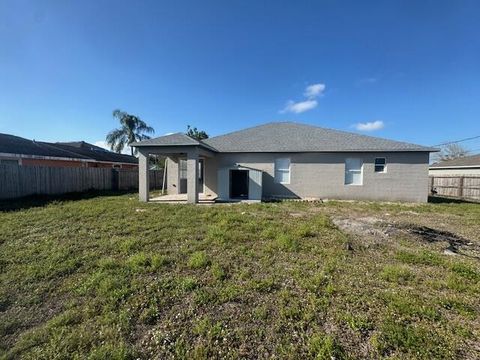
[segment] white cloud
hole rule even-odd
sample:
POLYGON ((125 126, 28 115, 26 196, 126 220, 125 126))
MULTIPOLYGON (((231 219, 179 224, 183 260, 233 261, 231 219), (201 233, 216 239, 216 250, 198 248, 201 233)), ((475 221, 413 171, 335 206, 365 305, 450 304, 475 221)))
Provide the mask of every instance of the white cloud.
POLYGON ((325 84, 317 83, 319 84, 314 84, 307 86, 304 92, 304 96, 310 99, 320 96, 324 91, 326 87, 325 84))
MULTIPOLYGON (((109 147, 105 141, 101 140, 94 142, 94 145, 105 149, 111 151, 110 147, 109 147)), ((130 146, 125 146, 125 147, 122 152, 122 154, 132 155, 131 154, 131 150, 130 146)))
POLYGON ((361 123, 358 123, 354 125, 355 128, 360 131, 373 131, 382 129, 386 125, 384 125, 383 121, 377 120, 377 121, 361 123))
POLYGON ((282 109, 281 113, 290 112, 298 114, 312 109, 316 107, 319 103, 315 100, 310 100, 312 99, 308 100, 307 100, 299 102, 295 102, 291 100, 287 102, 287 104, 283 110, 282 109))
POLYGON ((297 101, 289 100, 286 105, 285 108, 280 111, 280 113, 284 113, 289 112, 298 114, 315 108, 318 104, 318 101, 314 99, 322 95, 326 88, 325 84, 317 83, 318 84, 313 84, 306 87, 303 94, 307 99, 303 101, 297 101))

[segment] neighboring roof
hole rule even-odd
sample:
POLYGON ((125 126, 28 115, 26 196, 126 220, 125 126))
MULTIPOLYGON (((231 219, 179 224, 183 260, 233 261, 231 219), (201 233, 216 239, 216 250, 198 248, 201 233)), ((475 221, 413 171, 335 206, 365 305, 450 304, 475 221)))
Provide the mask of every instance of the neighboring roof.
POLYGON ((97 161, 104 162, 116 162, 137 164, 139 160, 135 157, 130 155, 116 153, 86 142, 82 141, 77 142, 55 143, 51 145, 73 153, 78 154, 97 161))
POLYGON ((133 146, 197 146, 208 147, 219 152, 347 152, 372 151, 401 152, 407 151, 430 152, 437 151, 437 149, 413 144, 374 137, 291 122, 274 122, 199 141, 191 138, 184 134, 179 133, 134 143, 133 146))
POLYGON ((134 157, 129 155, 118 154, 82 141, 69 143, 52 143, 30 140, 20 137, 12 135, 0 133, 0 153, 6 153, 10 154, 49 157, 56 158, 63 158, 109 162, 133 163, 137 164, 138 160, 134 157))
POLYGON ((430 165, 430 168, 434 168, 455 167, 480 167, 480 154, 475 155, 467 156, 466 156, 454 159, 442 161, 430 165))
MULTIPOLYGON (((71 152, 54 147, 47 143, 34 141, 12 135, 0 133, 0 153, 19 154, 39 156, 70 158, 74 157, 71 152)), ((76 158, 87 159, 86 157, 77 154, 76 158)))
POLYGON ((221 152, 328 152, 371 151, 417 151, 428 152, 437 150, 428 147, 374 137, 291 122, 276 122, 262 125, 207 139, 202 141, 221 152))

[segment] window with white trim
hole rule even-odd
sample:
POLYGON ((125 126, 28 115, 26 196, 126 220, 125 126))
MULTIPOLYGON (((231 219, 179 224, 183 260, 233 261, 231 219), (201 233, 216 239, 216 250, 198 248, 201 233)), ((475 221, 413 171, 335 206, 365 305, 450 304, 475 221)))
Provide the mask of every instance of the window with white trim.
POLYGON ((363 172, 362 174, 363 163, 362 159, 358 158, 347 158, 345 161, 345 185, 363 185, 363 172))
POLYGON ((277 158, 279 159, 275 159, 275 166, 274 173, 275 171, 274 178, 276 183, 285 184, 289 184, 290 182, 290 158, 277 158))
POLYGON ((375 158, 375 164, 374 162, 375 168, 375 170, 373 171, 380 173, 385 173, 386 171, 386 158, 375 158))

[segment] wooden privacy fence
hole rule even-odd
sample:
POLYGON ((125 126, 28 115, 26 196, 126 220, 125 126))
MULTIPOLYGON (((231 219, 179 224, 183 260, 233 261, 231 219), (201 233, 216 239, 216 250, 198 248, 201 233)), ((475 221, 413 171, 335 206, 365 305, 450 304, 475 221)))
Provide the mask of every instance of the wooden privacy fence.
POLYGON ((430 189, 432 193, 438 196, 443 196, 471 200, 480 200, 480 176, 454 176, 443 175, 439 176, 430 176, 430 189))
MULTIPOLYGON (((82 192, 90 190, 121 190, 138 189, 138 170, 129 170, 105 168, 84 168, 29 166, 0 165, 0 199, 7 199, 20 197, 37 194, 63 194, 73 192, 82 192)), ((161 189, 163 178, 163 170, 150 170, 150 189, 161 189)))

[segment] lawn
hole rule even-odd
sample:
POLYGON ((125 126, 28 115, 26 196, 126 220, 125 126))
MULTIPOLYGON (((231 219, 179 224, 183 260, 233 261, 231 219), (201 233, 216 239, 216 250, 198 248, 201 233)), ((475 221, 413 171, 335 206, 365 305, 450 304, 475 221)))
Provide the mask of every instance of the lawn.
POLYGON ((61 358, 121 359, 126 358, 190 358, 317 358, 321 359, 364 358, 423 358, 480 359, 480 262, 477 251, 480 244, 480 204, 447 203, 412 205, 348 202, 308 203, 286 202, 282 203, 202 206, 138 203, 135 193, 117 196, 93 196, 82 199, 60 199, 48 202, 19 202, 0 205, 0 358, 50 359, 61 358), (432 229, 450 232, 464 240, 456 255, 445 255, 446 241, 429 241, 408 229, 427 226, 432 229))

